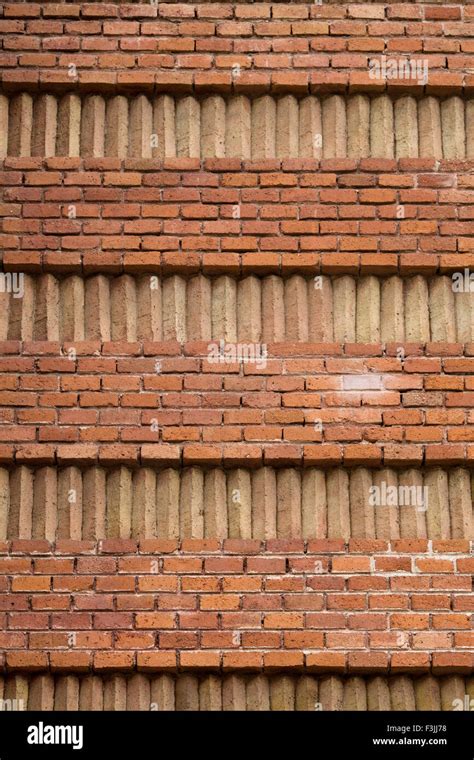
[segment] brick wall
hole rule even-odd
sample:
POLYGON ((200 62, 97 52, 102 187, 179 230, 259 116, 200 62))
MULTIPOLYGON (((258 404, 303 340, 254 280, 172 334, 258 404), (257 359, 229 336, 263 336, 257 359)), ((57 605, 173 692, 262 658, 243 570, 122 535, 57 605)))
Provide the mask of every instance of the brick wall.
POLYGON ((345 547, 343 541, 268 541, 264 547, 256 540, 229 539, 222 544, 215 540, 184 540, 179 551, 175 541, 143 540, 138 555, 136 541, 104 540, 98 548, 89 542, 58 541, 55 552, 50 552, 47 542, 15 541, 3 548, 7 556, 0 556, 0 568, 4 576, 0 598, 3 647, 7 668, 59 666, 86 669, 92 665, 97 670, 169 670, 193 668, 215 670, 307 670, 311 672, 401 672, 470 673, 473 638, 470 622, 473 559, 469 541, 425 541, 396 540, 390 545, 383 541, 355 540, 345 547))
POLYGON ((2 272, 0 316, 0 698, 21 700, 28 709, 329 709, 454 709, 455 700, 474 695, 472 619, 474 309, 468 271, 473 264, 474 154, 473 4, 415 3, 25 3, 0 3, 0 237, 2 272), (373 78, 372 60, 423 64, 411 78, 373 78))
POLYGON ((155 343, 66 343, 62 349, 52 342, 18 344, 13 341, 2 344, 7 353, 0 365, 1 375, 0 407, 5 407, 1 440, 15 443, 2 446, 5 461, 26 447, 44 459, 74 460, 92 462, 121 455, 126 460, 136 462, 142 442, 142 459, 180 461, 180 447, 182 443, 184 464, 203 457, 208 464, 240 458, 257 463, 354 464, 438 463, 460 464, 473 456, 472 408, 474 401, 471 378, 465 374, 473 368, 472 346, 446 345, 442 356, 433 356, 433 344, 410 355, 410 344, 403 360, 395 355, 400 347, 371 346, 366 358, 366 346, 351 345, 308 344, 302 357, 298 344, 269 344, 263 368, 252 362, 242 368, 231 356, 228 363, 214 362, 206 352, 208 343, 177 344, 155 343), (80 353, 67 355, 77 347, 80 353))
POLYGON ((71 62, 76 66, 78 84, 111 87, 115 85, 168 88, 189 91, 194 87, 229 91, 233 83, 230 69, 237 64, 242 68, 237 89, 307 91, 309 85, 318 89, 344 89, 347 85, 378 90, 385 88, 368 76, 367 65, 370 54, 397 53, 425 53, 431 67, 429 89, 454 91, 470 83, 470 60, 473 10, 470 5, 394 4, 273 4, 183 4, 136 5, 45 3, 11 3, 4 6, 4 33, 12 36, 12 43, 7 37, 2 60, 4 68, 3 81, 14 86, 20 84, 71 85, 66 69, 71 62), (17 63, 26 70, 13 71, 17 63))
POLYGON ((48 159, 11 157, 3 159, 2 196, 4 264, 9 268, 22 266, 27 270, 122 272, 160 271, 159 265, 196 273, 201 265, 238 275, 240 265, 247 271, 342 272, 420 273, 457 270, 472 263, 472 179, 469 161, 436 161, 432 159, 368 160, 341 159, 269 161, 243 163, 235 159, 213 159, 203 165, 196 159, 140 160, 53 158, 48 159), (305 254, 300 265, 294 254, 305 254))

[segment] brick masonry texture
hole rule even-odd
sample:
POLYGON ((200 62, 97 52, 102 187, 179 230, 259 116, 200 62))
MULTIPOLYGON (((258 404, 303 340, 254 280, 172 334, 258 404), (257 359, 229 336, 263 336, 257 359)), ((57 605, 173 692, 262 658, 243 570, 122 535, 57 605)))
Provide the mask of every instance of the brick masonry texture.
POLYGON ((108 538, 213 539, 217 538, 268 539, 401 539, 474 539, 472 505, 474 478, 468 468, 382 469, 332 467, 325 469, 309 467, 302 470, 294 467, 206 467, 156 467, 147 456, 150 446, 143 448, 142 466, 108 465, 79 465, 70 451, 70 464, 66 465, 67 447, 58 448, 59 467, 45 465, 34 468, 25 464, 0 469, 0 500, 2 505, 0 539, 93 540, 108 538), (389 504, 369 498, 385 484, 398 490, 400 498, 389 504))
POLYGON ((474 98, 474 5, 466 3, 148 3, 0 2, 0 335, 0 699, 18 699, 24 709, 189 710, 452 710, 456 700, 474 699, 473 571, 474 435, 474 307, 469 279, 457 293, 452 276, 474 268, 473 222, 474 98), (370 62, 425 63, 413 78, 373 78, 370 62))
POLYGON ((128 353, 137 347, 127 344, 145 341, 144 352, 152 351, 151 342, 162 344, 156 348, 172 354, 180 343, 186 352, 195 349, 195 342, 236 341, 262 342, 274 357, 281 351, 309 352, 309 342, 318 355, 322 344, 330 356, 369 351, 375 355, 383 349, 375 346, 383 340, 391 353, 394 343, 407 354, 417 356, 427 350, 428 355, 436 355, 436 350, 458 353, 467 342, 465 350, 469 356, 474 335, 474 317, 470 292, 453 292, 453 275, 390 277, 342 275, 335 277, 311 274, 303 268, 303 274, 294 273, 257 275, 248 273, 224 274, 225 266, 215 276, 193 273, 192 267, 177 274, 163 274, 158 264, 157 273, 81 276, 76 273, 63 275, 24 273, 21 283, 15 272, 6 275, 24 294, 0 292, 0 340, 6 341, 5 352, 14 349, 15 341, 51 342, 68 341, 83 353, 87 348, 107 352, 117 342, 117 350, 128 353))
MULTIPOLYGON (((472 345, 447 344, 441 356, 421 349, 410 356, 410 345, 370 346, 337 345, 269 344, 268 357, 260 367, 259 359, 216 361, 208 354, 208 343, 170 344, 105 343, 101 344, 64 344, 61 354, 59 343, 26 343, 6 342, 2 350, 10 352, 0 360, 1 380, 0 407, 4 407, 2 441, 25 443, 108 443, 139 443, 185 443, 184 459, 192 459, 192 444, 209 444, 208 459, 219 458, 222 444, 255 443, 268 464, 281 447, 281 461, 299 462, 305 453, 318 459, 317 442, 334 446, 332 460, 340 460, 345 446, 344 462, 381 464, 384 455, 386 464, 394 447, 413 446, 411 458, 418 461, 455 463, 472 456, 472 409, 474 402, 470 372, 473 366, 472 345)), ((97 458, 93 452, 86 459, 97 458)))
POLYGON ((349 96, 330 94, 326 98, 264 95, 259 97, 208 95, 201 99, 188 95, 178 98, 165 94, 151 98, 144 95, 128 98, 124 94, 105 98, 100 95, 69 93, 63 96, 41 94, 34 97, 27 92, 0 98, 0 123, 5 127, 0 144, 0 156, 57 156, 157 158, 182 157, 214 158, 235 157, 243 159, 298 158, 428 158, 461 159, 474 157, 474 101, 452 96, 445 99, 429 96, 418 99, 407 94, 397 98, 382 94, 370 97, 362 93, 349 96))
POLYGON ((221 546, 218 541, 185 540, 178 551, 175 541, 141 541, 138 553, 136 541, 104 540, 97 548, 91 543, 58 542, 52 555, 47 542, 11 542, 0 561, 3 570, 2 621, 6 666, 12 668, 42 668, 64 654, 72 666, 100 669, 174 669, 178 666, 229 670, 240 668, 256 671, 284 668, 322 672, 329 666, 339 672, 401 672, 470 673, 473 665, 471 619, 472 560, 469 541, 396 541, 392 543, 357 540, 347 548, 342 541, 268 542, 263 552, 259 541, 228 540, 221 546))
POLYGON ((437 162, 427 159, 374 160, 329 159, 323 162, 294 160, 242 163, 235 159, 210 159, 202 168, 196 159, 169 159, 163 164, 111 159, 37 158, 6 158, 1 172, 3 221, 0 241, 4 250, 4 263, 8 268, 37 267, 45 260, 58 269, 120 270, 123 265, 140 269, 153 267, 158 252, 181 252, 182 260, 196 252, 293 255, 292 264, 297 265, 296 254, 319 254, 324 265, 358 268, 359 259, 369 256, 371 266, 400 266, 405 254, 407 265, 449 266, 453 255, 457 266, 468 266, 473 249, 472 212, 473 193, 469 162, 437 162))
MULTIPOLYGON (((330 357, 367 351, 375 355, 384 350, 391 354, 394 344, 412 357, 421 354, 436 355, 436 351, 457 353, 463 350, 469 355, 474 334, 474 316, 470 292, 453 292, 453 275, 387 277, 342 275, 333 277, 308 272, 260 275, 239 273, 206 275, 193 273, 192 267, 177 274, 163 274, 158 266, 158 273, 81 276, 77 273, 64 275, 22 273, 21 283, 15 272, 6 275, 24 292, 0 293, 0 340, 5 341, 5 352, 14 350, 16 340, 36 343, 68 341, 81 353, 97 350, 107 353, 117 344, 117 351, 132 352, 137 342, 144 342, 143 351, 149 354, 157 342, 156 350, 173 355, 177 348, 176 343, 184 344, 184 352, 196 350, 196 341, 201 342, 204 355, 209 354, 208 345, 215 341, 262 342, 273 357, 291 351, 307 353, 311 349, 319 355, 322 345, 330 357), (376 346, 382 341, 387 345, 386 349, 376 346)), ((258 356, 255 348, 248 358, 265 358, 263 345, 258 356)), ((446 365, 452 373, 454 364, 446 365)))
POLYGON ((198 676, 189 671, 176 676, 167 673, 151 675, 140 673, 130 676, 122 673, 106 676, 97 674, 81 675, 10 674, 0 687, 2 698, 29 710, 76 710, 205 711, 268 711, 387 710, 401 711, 414 710, 451 710, 472 702, 474 691, 474 679, 458 675, 445 676, 439 679, 431 675, 412 677, 408 675, 378 676, 373 677, 328 675, 324 676, 282 674, 278 675, 254 674, 229 674, 221 677, 215 673, 198 676))
MULTIPOLYGON (((432 93, 472 86, 471 66, 473 15, 472 5, 457 5, 439 8, 428 5, 336 5, 226 4, 212 3, 204 5, 172 4, 126 6, 103 4, 4 4, 4 16, 0 28, 5 36, 2 57, 2 82, 5 87, 57 85, 69 88, 71 83, 88 88, 92 83, 107 88, 142 86, 150 89, 172 87, 176 90, 209 89, 240 92, 265 90, 306 92, 335 88, 370 88, 383 91, 388 83, 370 78, 367 68, 369 58, 383 55, 424 54, 430 67, 428 89, 432 93), (241 67, 238 78, 231 72, 236 63, 241 67), (68 69, 70 62, 77 66, 72 77, 68 69)), ((402 79, 389 82, 404 89, 423 90, 424 85, 402 79)))

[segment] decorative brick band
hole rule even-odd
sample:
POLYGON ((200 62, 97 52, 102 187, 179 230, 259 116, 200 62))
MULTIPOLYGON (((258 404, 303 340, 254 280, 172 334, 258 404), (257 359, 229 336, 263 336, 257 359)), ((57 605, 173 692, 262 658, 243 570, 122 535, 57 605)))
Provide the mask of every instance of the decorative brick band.
POLYGON ((11 673, 4 678, 3 697, 4 709, 51 711, 103 710, 178 711, 269 711, 330 711, 393 710, 397 711, 420 710, 450 711, 470 710, 473 703, 474 679, 457 675, 437 677, 432 675, 411 676, 403 674, 388 677, 355 675, 351 676, 297 674, 292 671, 274 674, 232 672, 225 675, 193 671, 176 674, 164 673, 105 674, 25 673, 11 673))
POLYGON ((199 98, 189 95, 178 97, 173 92, 149 97, 149 93, 104 97, 101 92, 83 95, 70 91, 61 96, 55 90, 34 96, 26 92, 0 97, 0 156, 82 156, 126 158, 166 158, 170 157, 262 159, 315 158, 397 158, 474 159, 473 105, 471 100, 464 101, 458 96, 442 99, 427 95, 417 100, 413 95, 396 98, 393 94, 368 96, 361 93, 345 97, 337 91, 324 97, 285 95, 281 97, 266 95, 253 98, 212 93, 199 98))
POLYGON ((0 558, 2 571, 3 641, 6 669, 66 668, 70 670, 162 670, 191 669, 272 671, 284 668, 317 672, 399 672, 470 673, 474 665, 471 626, 473 561, 468 541, 352 541, 348 547, 341 541, 243 541, 186 540, 179 546, 173 541, 141 541, 138 553, 136 541, 107 540, 100 543, 59 541, 53 554, 47 542, 13 542, 2 547, 7 556, 0 558))
POLYGON ((228 466, 223 469, 217 464, 182 466, 180 461, 161 462, 147 457, 150 446, 142 447, 142 461, 131 465, 118 461, 105 464, 100 449, 98 463, 90 464, 80 460, 81 447, 58 447, 57 465, 38 463, 34 468, 31 461, 18 458, 20 463, 8 469, 0 467, 0 495, 3 508, 0 517, 0 539, 101 540, 109 538, 136 539, 238 538, 247 539, 342 539, 358 538, 392 540, 401 538, 430 540, 474 538, 473 502, 474 480, 467 467, 411 469, 354 467, 298 468, 290 466, 270 467, 228 466))
POLYGON ((176 343, 192 345, 201 341, 203 352, 217 359, 220 351, 230 360, 234 349, 236 359, 255 360, 261 369, 269 356, 278 357, 280 351, 320 356, 322 345, 327 356, 380 354, 382 343, 389 354, 395 344, 404 355, 417 356, 421 352, 433 356, 449 351, 456 355, 474 339, 474 308, 466 262, 453 274, 376 277, 372 275, 320 275, 302 267, 282 273, 234 272, 223 256, 222 271, 209 274, 197 273, 190 265, 176 273, 159 271, 110 274, 92 273, 83 279, 75 273, 60 273, 8 272, 0 274, 0 281, 5 292, 0 293, 0 336, 5 352, 14 350, 15 341, 25 341, 29 351, 36 342, 41 356, 47 351, 45 343, 50 342, 53 357, 58 343, 69 344, 63 351, 66 356, 79 341, 79 353, 113 351, 113 343, 127 354, 134 352, 137 343, 168 343, 170 354, 176 349, 176 343))

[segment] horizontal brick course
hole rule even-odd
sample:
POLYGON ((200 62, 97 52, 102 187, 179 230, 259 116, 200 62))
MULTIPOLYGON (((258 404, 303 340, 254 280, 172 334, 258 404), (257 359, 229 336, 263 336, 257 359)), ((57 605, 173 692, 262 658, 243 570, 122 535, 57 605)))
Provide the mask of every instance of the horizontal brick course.
MULTIPOLYGON (((4 267, 37 271, 45 263, 56 270, 120 271, 123 266, 154 271, 161 253, 180 254, 182 265, 197 253, 216 254, 213 264, 219 268, 219 257, 256 254, 276 256, 287 254, 285 265, 298 266, 298 256, 317 254, 320 258, 310 259, 312 268, 322 261, 324 271, 357 271, 362 260, 374 271, 385 267, 435 271, 440 263, 450 268, 451 257, 455 257, 454 266, 468 266, 472 252, 472 232, 469 217, 472 194, 468 163, 440 162, 438 169, 431 159, 402 159, 399 163, 343 160, 322 162, 264 162, 259 164, 221 160, 201 166, 198 161, 190 163, 188 171, 171 169, 190 159, 168 159, 163 173, 160 161, 136 164, 113 159, 89 160, 83 165, 78 159, 4 159, 0 181, 4 188, 2 192, 4 267), (132 218, 155 219, 156 227, 153 231, 138 227, 132 234, 134 222, 111 222, 109 214, 122 202, 133 203, 132 218), (54 205, 47 213, 66 220, 71 209, 76 218, 56 227, 39 216, 43 203, 54 205), (271 208, 278 209, 279 222, 261 220, 263 202, 271 215, 271 208), (202 218, 203 208, 210 209, 215 220, 191 220, 193 206, 202 218), (216 192, 232 192, 223 205, 216 204, 216 192), (84 167, 93 186, 82 184, 84 167), (427 189, 414 189, 425 180, 434 186, 427 189), (354 176, 348 189, 349 172, 358 170, 364 173, 354 176), (339 218, 327 221, 320 217, 327 212, 339 218), (240 209, 240 219, 232 219, 232 208, 240 209), (397 208, 403 208, 407 218, 397 218, 397 208), (368 214, 366 221, 357 221, 362 213, 368 214), (100 219, 106 220, 106 228, 100 226, 100 219), (373 186, 366 189, 367 177, 373 186)), ((227 262, 239 266, 237 257, 227 262)), ((271 258, 271 268, 281 260, 271 258)), ((199 260, 191 258, 193 269, 199 260)))
MULTIPOLYGON (((454 5, 447 10, 426 5, 383 5, 358 7, 354 5, 282 5, 258 4, 251 7, 239 4, 175 5, 171 4, 127 6, 108 4, 104 5, 20 4, 6 4, 0 28, 5 34, 2 78, 4 86, 51 84, 65 87, 98 84, 106 88, 139 86, 148 88, 168 86, 189 90, 193 87, 257 92, 272 86, 274 90, 319 91, 327 87, 380 88, 380 83, 368 76, 367 63, 370 57, 385 55, 422 55, 431 62, 428 86, 432 91, 455 90, 471 85, 470 62, 472 27, 472 14, 468 6, 454 5), (229 71, 236 62, 243 67, 239 77, 234 79, 229 71), (69 63, 75 63, 72 77, 68 70, 69 63)), ((398 79, 399 86, 406 91, 408 82, 398 79)))
MULTIPOLYGON (((60 348, 59 343, 4 343, 11 352, 0 361, 2 384, 0 404, 6 411, 2 436, 5 443, 28 449, 40 445, 53 456, 52 444, 61 442, 57 457, 90 461, 97 458, 97 443, 102 445, 100 459, 116 461, 122 456, 137 459, 137 444, 185 444, 184 458, 191 462, 202 444, 202 456, 221 457, 221 446, 245 443, 262 447, 269 465, 274 455, 295 463, 302 459, 302 445, 314 444, 311 452, 318 461, 318 443, 344 445, 344 462, 382 464, 382 447, 412 446, 419 462, 440 463, 462 462, 470 448, 473 395, 467 375, 471 345, 454 345, 439 357, 423 355, 422 345, 410 358, 411 345, 373 347, 368 357, 361 352, 354 358, 350 345, 334 346, 334 356, 323 355, 317 359, 307 359, 318 354, 318 346, 301 344, 269 344, 263 367, 256 360, 212 361, 207 342, 185 344, 176 356, 176 344, 133 344, 116 343, 95 345, 95 352, 85 343, 86 353, 69 354, 75 343, 60 348), (80 443, 86 445, 76 450, 67 446, 80 443), (123 449, 120 456, 118 444, 130 444, 123 449)), ((162 455, 177 458, 177 453, 165 448, 162 455)))
MULTIPOLYGON (((192 550, 175 549, 171 554, 129 554, 130 542, 124 542, 124 554, 110 558, 106 566, 95 553, 88 556, 88 587, 78 590, 75 581, 80 559, 44 552, 27 560, 20 576, 15 574, 15 553, 0 558, 11 595, 1 597, 9 602, 1 616, 7 668, 12 668, 22 657, 17 645, 28 645, 30 658, 43 653, 49 660, 55 652, 66 652, 73 662, 74 654, 88 656, 88 665, 101 671, 109 657, 115 668, 140 668, 141 656, 158 646, 161 657, 173 653, 176 668, 186 649, 211 649, 216 667, 261 670, 285 663, 285 667, 312 670, 312 658, 340 650, 343 669, 357 672, 376 669, 379 658, 387 668, 399 652, 405 656, 412 652, 425 656, 424 670, 437 667, 444 657, 444 672, 470 670, 473 658, 468 644, 457 631, 469 629, 472 606, 469 595, 452 589, 450 579, 454 573, 458 583, 471 578, 463 569, 470 555, 459 553, 459 545, 443 542, 441 557, 436 546, 411 549, 409 545, 366 542, 364 549, 375 554, 356 553, 343 545, 333 554, 329 543, 324 550, 328 558, 324 576, 318 575, 318 553, 323 547, 305 543, 305 554, 278 554, 278 545, 273 541, 270 556, 226 554, 226 542, 215 546, 216 555, 208 554, 208 543, 195 541, 192 550), (410 567, 400 575, 406 581, 424 580, 426 591, 398 589, 396 573, 377 570, 377 562, 385 557, 407 561, 410 567), (147 580, 172 582, 173 592, 148 589, 144 611, 140 593, 147 580), (353 591, 356 580, 366 578, 385 580, 384 590, 353 591), (328 582, 334 577, 342 582, 336 589, 315 591, 313 581, 320 578, 328 582), (282 584, 285 578, 301 581, 302 594, 285 593, 282 584), (54 591, 54 598, 67 602, 61 612, 53 611, 47 590, 54 591), (100 600, 103 593, 113 603, 104 613, 100 600), (285 654, 280 662, 276 656, 296 649, 299 653, 293 660, 285 654), (82 602, 89 598, 93 602, 85 612, 82 602), (201 584, 207 579, 216 583, 208 589, 201 584), (140 559, 138 575, 129 572, 140 559), (247 587, 246 579, 252 577, 252 588, 247 587), (363 627, 363 634, 349 633, 363 627), (454 644, 458 650, 455 654, 449 651, 454 644)), ((417 658, 412 666, 407 658, 405 666, 397 665, 397 671, 421 668, 417 658)), ((199 655, 188 655, 183 663, 199 665, 199 655)), ((23 668, 30 667, 24 658, 23 668)))

